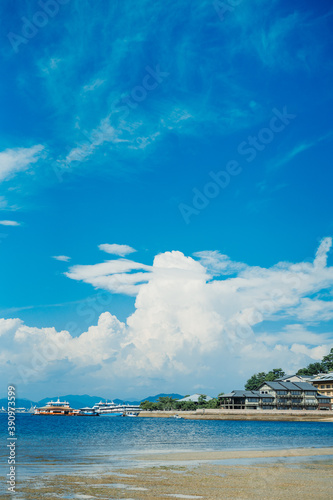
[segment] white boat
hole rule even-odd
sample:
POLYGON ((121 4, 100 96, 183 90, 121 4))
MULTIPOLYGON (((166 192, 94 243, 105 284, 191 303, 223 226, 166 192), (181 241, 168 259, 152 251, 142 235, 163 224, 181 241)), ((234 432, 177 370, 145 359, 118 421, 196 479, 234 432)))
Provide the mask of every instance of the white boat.
POLYGON ((139 405, 125 404, 117 404, 112 401, 110 402, 105 401, 105 402, 101 401, 94 405, 92 409, 96 411, 99 415, 104 416, 121 416, 127 413, 127 412, 132 413, 138 413, 142 410, 139 405))
POLYGON ((72 416, 76 414, 78 410, 74 410, 74 409, 70 407, 69 403, 65 401, 60 401, 58 397, 58 399, 56 402, 52 401, 49 401, 46 405, 46 406, 40 408, 36 408, 34 411, 34 415, 54 415, 59 416, 59 415, 63 416, 70 415, 72 416))
POLYGON ((140 406, 141 405, 127 404, 120 405, 122 406, 123 412, 134 414, 134 416, 137 416, 142 410, 140 406))
POLYGON ((123 411, 120 406, 120 405, 115 404, 114 402, 100 401, 99 403, 95 404, 92 408, 96 413, 102 416, 122 416, 123 412, 123 411))

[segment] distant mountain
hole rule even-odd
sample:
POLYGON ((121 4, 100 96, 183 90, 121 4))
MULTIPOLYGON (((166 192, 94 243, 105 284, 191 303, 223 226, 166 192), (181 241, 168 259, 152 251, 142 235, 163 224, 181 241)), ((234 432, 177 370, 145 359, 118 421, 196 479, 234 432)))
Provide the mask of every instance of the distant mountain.
MULTIPOLYGON (((92 407, 97 403, 101 401, 111 401, 108 399, 101 397, 85 395, 66 395, 64 396, 59 396, 60 401, 67 401, 73 409, 77 409, 85 407, 92 407)), ((169 394, 162 393, 157 395, 148 397, 138 401, 133 401, 117 399, 112 400, 117 404, 139 404, 144 401, 157 402, 160 397, 171 397, 174 399, 180 399, 184 396, 175 393, 169 394)), ((23 407, 29 409, 33 406, 40 407, 44 406, 50 401, 57 401, 58 396, 53 397, 48 397, 41 400, 37 402, 26 399, 16 398, 16 407, 23 407)), ((7 408, 8 402, 7 398, 0 398, 0 409, 2 407, 7 408)))
MULTIPOLYGON (((107 398, 85 395, 68 395, 64 396, 59 396, 60 401, 68 401, 71 407, 76 409, 84 407, 92 407, 97 403, 101 401, 111 401, 110 398, 106 399, 107 398)), ((149 401, 154 402, 158 401, 159 397, 171 397, 174 399, 180 399, 184 396, 177 394, 166 394, 162 393, 155 396, 150 396, 141 400, 124 400, 116 398, 112 400, 115 404, 135 404, 139 405, 142 401, 149 401)), ((56 401, 58 398, 58 396, 52 398, 48 397, 41 400, 35 405, 40 406, 44 406, 47 402, 51 400, 56 401)))
POLYGON ((183 395, 173 393, 171 394, 166 394, 162 393, 155 396, 151 396, 143 399, 139 402, 148 401, 153 402, 157 402, 160 396, 161 397, 170 397, 173 399, 180 399, 184 397, 183 395))
POLYGON ((127 400, 113 399, 112 401, 117 404, 130 404, 139 405, 140 403, 140 401, 131 401, 127 400))

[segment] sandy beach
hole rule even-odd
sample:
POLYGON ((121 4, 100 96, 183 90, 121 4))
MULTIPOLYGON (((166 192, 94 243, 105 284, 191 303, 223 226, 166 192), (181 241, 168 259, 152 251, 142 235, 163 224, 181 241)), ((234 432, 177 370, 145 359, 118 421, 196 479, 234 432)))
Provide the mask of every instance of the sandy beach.
POLYGON ((130 468, 112 469, 104 474, 81 474, 50 476, 46 475, 21 482, 17 486, 17 499, 34 500, 38 498, 125 499, 144 499, 148 500, 178 498, 187 499, 261 499, 282 500, 289 497, 294 500, 327 499, 333 497, 333 448, 301 449, 250 451, 197 452, 161 454, 157 453, 135 456, 136 465, 130 468))
POLYGON ((199 409, 195 411, 141 411, 139 417, 162 418, 172 418, 176 414, 180 416, 184 419, 199 420, 233 420, 266 421, 292 421, 333 422, 333 416, 332 411, 316 411, 268 410, 234 410, 212 409, 199 409))

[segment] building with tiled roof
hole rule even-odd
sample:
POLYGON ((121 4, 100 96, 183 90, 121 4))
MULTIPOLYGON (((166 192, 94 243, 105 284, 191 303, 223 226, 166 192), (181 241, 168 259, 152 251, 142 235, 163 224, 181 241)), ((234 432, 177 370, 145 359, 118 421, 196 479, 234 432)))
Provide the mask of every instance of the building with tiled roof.
POLYGON ((275 381, 271 382, 264 382, 257 391, 235 390, 228 394, 224 394, 219 398, 222 408, 227 409, 246 409, 289 410, 331 410, 330 401, 327 397, 318 394, 317 388, 306 382, 299 381, 295 382, 283 381, 275 381))
POLYGON ((315 376, 311 379, 311 384, 312 384, 317 388, 318 392, 324 396, 329 397, 330 401, 331 409, 333 409, 333 372, 328 372, 330 373, 323 374, 319 374, 315 376))

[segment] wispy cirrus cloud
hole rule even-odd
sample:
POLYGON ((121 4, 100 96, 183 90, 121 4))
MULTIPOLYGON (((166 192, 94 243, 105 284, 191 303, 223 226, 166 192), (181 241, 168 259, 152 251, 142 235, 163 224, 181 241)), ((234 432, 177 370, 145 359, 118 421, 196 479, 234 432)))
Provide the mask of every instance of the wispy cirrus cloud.
POLYGON ((18 206, 14 204, 10 204, 7 199, 3 196, 0 196, 0 212, 1 210, 6 211, 16 211, 18 210, 18 206))
POLYGON ((301 15, 296 10, 292 13, 284 17, 272 18, 267 27, 263 27, 257 31, 253 31, 251 39, 253 45, 262 63, 266 66, 273 68, 282 67, 285 69, 290 69, 290 64, 291 60, 289 39, 299 30, 303 20, 301 15))
POLYGON ((93 91, 105 83, 105 81, 104 79, 96 78, 95 80, 88 84, 84 85, 83 90, 85 92, 89 92, 93 91))
MULTIPOLYGON (((264 69, 293 71, 320 62, 320 58, 311 57, 314 50, 313 38, 315 33, 304 27, 312 21, 311 12, 300 8, 288 13, 275 1, 254 0, 250 5, 244 1, 233 7, 223 23, 216 14, 213 1, 206 0, 194 5, 189 1, 183 2, 181 7, 175 4, 157 4, 144 0, 133 11, 123 2, 110 2, 102 11, 98 5, 80 4, 80 16, 77 16, 77 5, 72 1, 62 12, 64 30, 59 38, 56 23, 50 23, 47 30, 41 30, 31 44, 41 41, 45 47, 54 35, 58 39, 51 52, 40 51, 30 54, 32 67, 40 69, 37 78, 33 71, 25 76, 25 86, 34 88, 41 97, 41 113, 52 117, 49 133, 54 139, 52 157, 60 168, 77 167, 86 168, 107 166, 118 172, 117 163, 160 145, 171 134, 188 134, 195 137, 202 136, 202 131, 228 135, 259 123, 271 102, 269 97, 249 83, 250 68, 257 63, 264 69), (154 81, 146 78, 156 72, 157 67, 167 76, 154 81), (98 29, 100 45, 97 54, 92 41, 98 29), (163 31, 156 32, 157 25, 163 25, 163 31), (187 19, 186 27, 181 16, 187 19)), ((28 15, 23 4, 18 10, 18 16, 28 15)))
MULTIPOLYGON (((230 37, 227 54, 233 57, 242 53, 246 53, 264 67, 272 72, 281 71, 292 73, 301 69, 308 70, 318 65, 324 52, 324 47, 315 43, 316 33, 325 17, 317 18, 313 16, 313 12, 305 8, 296 8, 287 13, 280 10, 280 1, 275 0, 267 4, 266 0, 255 0, 251 4, 244 2, 234 8, 232 13, 228 14, 222 24, 225 29, 232 31, 238 30, 238 37, 230 37)), ((220 6, 223 10, 223 1, 220 6)))
POLYGON ((233 78, 228 61, 224 63, 228 70, 216 73, 216 52, 198 41, 195 33, 214 22, 219 28, 219 20, 215 17, 211 2, 206 2, 194 7, 187 2, 181 9, 190 19, 191 29, 175 30, 175 22, 180 14, 178 5, 158 6, 145 1, 140 5, 145 13, 146 23, 139 22, 139 17, 120 3, 108 6, 101 19, 94 7, 80 6, 80 17, 71 22, 71 32, 81 40, 82 46, 78 53, 68 52, 66 33, 50 59, 60 61, 56 66, 43 58, 39 63, 44 89, 49 95, 50 103, 57 111, 56 116, 62 117, 59 133, 66 132, 67 153, 57 154, 57 160, 60 167, 86 167, 86 162, 96 156, 103 164, 107 150, 127 157, 159 143, 170 133, 200 135, 202 129, 229 133, 260 121, 264 109, 251 90, 233 78), (87 38, 82 39, 82 32, 87 31, 87 18, 91 30, 98 24, 102 41, 100 54, 93 54, 87 38), (82 77, 80 71, 82 60, 93 56, 95 62, 91 69, 88 65, 82 77), (155 34, 155 26, 159 19, 163 21, 164 33, 155 34), (171 58, 165 50, 165 46, 172 46, 178 58, 171 58), (203 51, 199 70, 195 57, 195 49, 203 51), (144 49, 146 43, 154 49, 148 57, 144 49), (255 110, 248 104, 256 101, 257 105, 255 110), (112 33, 106 28, 111 22, 113 27, 112 33), (71 112, 67 117, 69 95, 71 112), (108 57, 112 46, 112 58, 108 57))
MULTIPOLYGON (((297 68, 305 66, 318 59, 308 57, 314 46, 309 30, 304 30, 304 23, 311 21, 311 13, 298 8, 287 14, 279 9, 277 1, 271 2, 256 0, 249 6, 245 1, 234 7, 222 24, 214 9, 213 2, 207 0, 195 5, 187 1, 180 6, 170 4, 158 5, 144 0, 134 12, 121 2, 112 2, 101 11, 98 5, 80 5, 80 16, 76 15, 75 3, 71 3, 62 11, 64 28, 52 53, 36 52, 32 64, 39 69, 38 79, 32 74, 26 77, 26 86, 33 86, 44 98, 41 107, 47 114, 52 113, 51 133, 57 145, 51 153, 56 165, 65 172, 69 167, 86 169, 98 166, 118 173, 117 163, 136 157, 144 151, 148 154, 172 133, 197 137, 202 135, 202 131, 229 135, 261 122, 267 108, 267 98, 240 75, 244 69, 239 66, 240 54, 248 56, 249 67, 258 64, 266 69, 294 71, 297 60, 297 68), (98 29, 101 49, 97 53, 91 39, 98 29), (169 75, 153 81, 152 75, 160 72, 169 75), (155 27, 163 23, 163 30, 157 34, 155 27), (187 26, 180 21, 182 15, 186 16, 187 26), (145 23, 140 21, 144 12, 145 23), (77 43, 72 43, 73 36, 77 43)), ((55 34, 56 24, 50 23, 47 30, 41 30, 39 36, 46 44, 55 34)), ((20 15, 26 14, 22 6, 20 15)), ((141 169, 148 163, 141 162, 141 169)))
POLYGON ((0 182, 11 178, 15 176, 18 172, 26 171, 29 167, 37 162, 42 158, 45 147, 39 144, 28 148, 21 148, 7 149, 1 152, 0 153, 0 182))
POLYGON ((299 144, 295 146, 287 153, 283 156, 281 156, 275 160, 271 161, 268 166, 268 170, 275 170, 285 165, 291 161, 297 156, 313 147, 317 146, 317 145, 333 136, 333 131, 329 131, 328 133, 312 141, 299 143, 299 144))

